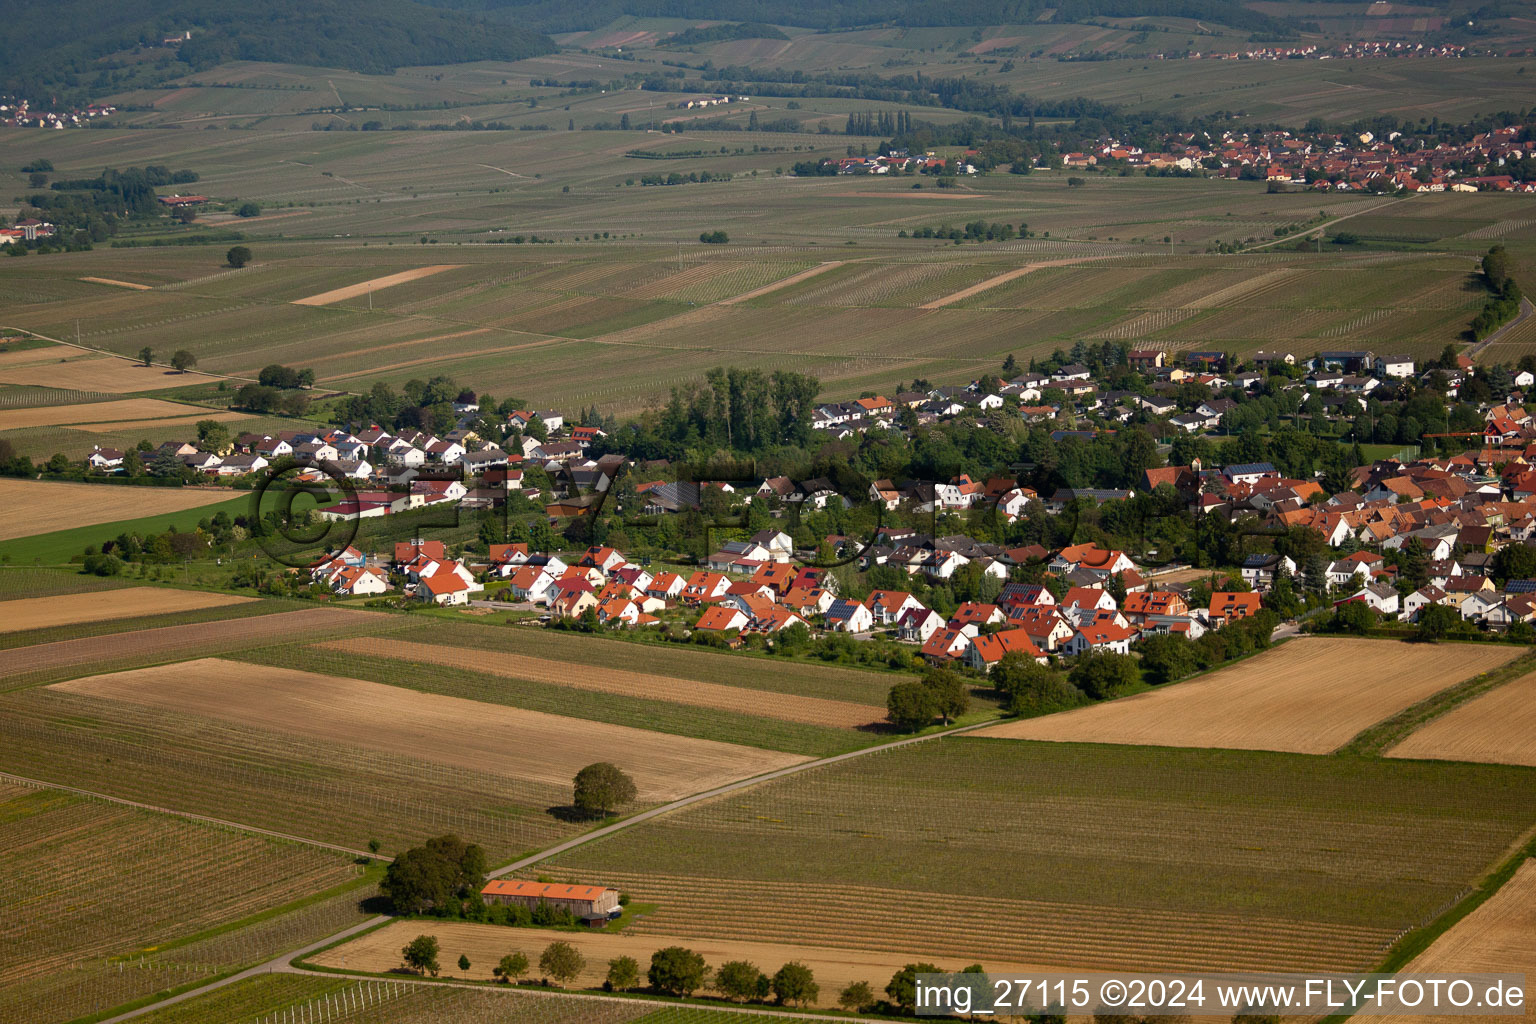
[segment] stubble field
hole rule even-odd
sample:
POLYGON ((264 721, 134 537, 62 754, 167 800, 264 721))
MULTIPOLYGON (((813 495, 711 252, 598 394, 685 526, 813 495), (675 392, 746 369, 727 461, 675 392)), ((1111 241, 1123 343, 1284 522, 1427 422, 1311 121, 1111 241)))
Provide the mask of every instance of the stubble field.
POLYGON ((633 775, 642 803, 660 802, 799 762, 802 758, 734 745, 676 737, 407 690, 370 682, 212 659, 201 660, 69 681, 52 686, 56 691, 216 718, 237 725, 279 731, 320 743, 351 742, 382 753, 433 761, 478 772, 500 773, 552 787, 563 786, 600 751, 633 775))
POLYGON ((1418 758, 1536 766, 1536 675, 1528 675, 1504 684, 1452 709, 1418 729, 1387 751, 1387 756, 1397 758, 1418 758))
POLYGON ((1328 638, 1302 638, 1194 680, 1060 714, 1009 722, 983 730, 977 735, 1013 739, 1270 750, 1319 755, 1333 751, 1365 729, 1446 688, 1511 661, 1524 652, 1520 648, 1465 644, 1426 646, 1387 640, 1328 638))
POLYGON ((14 632, 137 616, 189 611, 248 603, 256 599, 240 596, 149 587, 130 587, 94 593, 27 598, 0 603, 0 632, 14 632))
POLYGON ((166 513, 229 501, 232 495, 228 490, 98 485, 7 478, 0 478, 0 540, 166 513))

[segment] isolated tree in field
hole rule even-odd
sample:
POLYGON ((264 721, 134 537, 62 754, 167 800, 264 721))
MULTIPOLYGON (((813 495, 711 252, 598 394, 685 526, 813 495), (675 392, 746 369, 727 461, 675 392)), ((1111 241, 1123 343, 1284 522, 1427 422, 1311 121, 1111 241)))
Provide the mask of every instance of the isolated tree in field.
POLYGON ((933 695, 936 713, 946 725, 966 712, 970 705, 969 691, 963 679, 954 669, 947 667, 931 669, 923 678, 922 683, 933 695))
POLYGON ((700 242, 707 244, 726 244, 729 240, 728 235, 724 230, 704 231, 699 237, 700 242))
POLYGON ((465 972, 466 976, 471 966, 471 962, 466 954, 461 954, 458 960, 458 966, 461 972, 465 972))
POLYGON ((419 914, 477 894, 484 883, 486 860, 484 850, 477 845, 466 843, 456 835, 445 835, 430 840, 422 846, 409 849, 391 862, 380 885, 380 892, 389 898, 397 914, 419 914))
POLYGON ((197 214, 196 210, 188 206, 179 206, 171 212, 172 218, 182 224, 191 224, 196 218, 197 214))
POLYGON ((841 1007, 850 1012, 861 1012, 873 1007, 876 1001, 875 995, 871 985, 864 981, 855 981, 844 988, 839 996, 838 1002, 841 1007))
POLYGON ((907 732, 915 732, 931 724, 938 712, 935 692, 918 680, 893 684, 888 694, 887 706, 888 710, 887 718, 897 729, 907 732))
POLYGON ((607 762, 598 762, 583 768, 574 778, 574 805, 582 811, 605 818, 610 811, 625 806, 636 799, 637 791, 632 779, 615 765, 607 762))
POLYGON ((238 245, 230 248, 226 254, 227 265, 235 269, 244 268, 251 260, 253 255, 249 247, 238 245))
POLYGON ((435 977, 440 970, 438 961, 439 947, 438 940, 433 936, 421 935, 402 948, 402 958, 406 967, 424 976, 428 973, 435 977))
POLYGON ((941 973, 939 968, 931 963, 920 962, 905 965, 900 971, 896 972, 885 988, 886 993, 891 1002, 901 1009, 910 1011, 916 1007, 916 979, 919 974, 927 974, 941 973))
POLYGON ((197 360, 194 354, 187 350, 183 349, 173 353, 169 364, 179 373, 184 373, 196 366, 197 360))
POLYGON ((606 981, 609 989, 613 991, 627 991, 634 988, 638 984, 639 978, 638 962, 634 958, 627 956, 621 956, 609 961, 608 970, 606 981))
POLYGON ((493 969, 492 974, 503 983, 512 983, 527 974, 530 965, 527 956, 520 951, 504 955, 493 969))
POLYGON ((761 990, 767 987, 767 980, 762 971, 749 962, 740 960, 724 963, 715 971, 711 986, 722 995, 731 1000, 748 1001, 758 997, 761 990))
POLYGON ((708 975, 708 968, 702 956, 684 947, 673 946, 664 948, 653 953, 647 977, 652 987, 661 993, 677 996, 688 996, 705 986, 708 975))
POLYGON ((540 956, 539 965, 543 973, 563 985, 575 979, 585 967, 585 960, 581 953, 570 943, 562 941, 551 942, 540 956))
POLYGON ((248 201, 240 205, 236 211, 237 216, 244 218, 257 217, 261 212, 261 207, 257 203, 248 201))
POLYGON ((148 367, 152 365, 153 361, 153 349, 147 346, 139 349, 138 358, 144 367, 148 367))
POLYGON ((819 994, 819 985, 815 982, 812 970, 802 962, 792 961, 782 966, 774 975, 771 983, 773 994, 779 1003, 800 1006, 804 1006, 815 1002, 819 994))

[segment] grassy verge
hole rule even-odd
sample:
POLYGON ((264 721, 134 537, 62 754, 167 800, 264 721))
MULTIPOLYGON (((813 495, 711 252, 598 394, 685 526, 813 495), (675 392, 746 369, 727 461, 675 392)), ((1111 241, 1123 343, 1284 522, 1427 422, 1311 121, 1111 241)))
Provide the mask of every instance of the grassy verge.
POLYGON ((1336 754, 1367 757, 1381 756, 1385 751, 1433 719, 1478 696, 1528 673, 1536 668, 1536 649, 1499 667, 1438 692, 1391 717, 1364 730, 1339 749, 1336 754))

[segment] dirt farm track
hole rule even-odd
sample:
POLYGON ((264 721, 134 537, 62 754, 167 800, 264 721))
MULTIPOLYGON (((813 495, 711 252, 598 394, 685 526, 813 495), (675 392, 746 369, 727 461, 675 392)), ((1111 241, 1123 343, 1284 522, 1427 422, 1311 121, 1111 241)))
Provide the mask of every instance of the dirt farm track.
POLYGON ((90 677, 57 684, 58 690, 211 717, 241 725, 270 729, 321 742, 342 741, 423 760, 562 787, 600 751, 632 773, 642 802, 661 802, 801 762, 807 758, 726 743, 675 736, 426 693, 391 685, 209 658, 194 661, 90 677))
POLYGON ((0 541, 78 527, 158 515, 225 502, 240 494, 226 489, 180 488, 51 482, 0 477, 0 541))
POLYGON ((1189 681, 1057 715, 1012 722, 979 731, 973 735, 1017 739, 1268 750, 1316 754, 1332 752, 1366 728, 1447 687, 1508 662, 1523 652, 1519 648, 1466 644, 1414 645, 1392 640, 1308 637, 1295 640, 1242 662, 1189 681))

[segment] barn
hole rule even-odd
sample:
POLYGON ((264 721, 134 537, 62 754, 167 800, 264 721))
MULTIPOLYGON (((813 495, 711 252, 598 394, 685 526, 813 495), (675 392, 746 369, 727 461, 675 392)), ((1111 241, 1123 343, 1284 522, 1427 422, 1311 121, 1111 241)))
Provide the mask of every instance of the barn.
POLYGON ((619 890, 602 886, 559 884, 510 879, 498 879, 488 882, 480 892, 485 903, 518 904, 534 909, 542 903, 556 909, 564 909, 581 919, 605 918, 619 909, 619 890))

